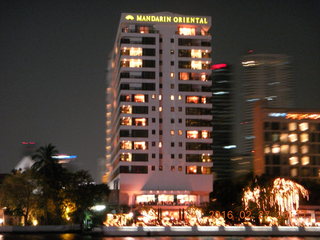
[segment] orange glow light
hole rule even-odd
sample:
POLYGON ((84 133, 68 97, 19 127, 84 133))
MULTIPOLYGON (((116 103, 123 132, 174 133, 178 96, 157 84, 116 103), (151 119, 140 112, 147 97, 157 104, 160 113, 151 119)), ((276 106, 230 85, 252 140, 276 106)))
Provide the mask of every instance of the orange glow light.
POLYGON ((295 119, 299 120, 306 119, 311 119, 313 120, 320 119, 320 114, 318 113, 308 113, 304 114, 298 113, 288 113, 286 117, 286 119, 295 119))

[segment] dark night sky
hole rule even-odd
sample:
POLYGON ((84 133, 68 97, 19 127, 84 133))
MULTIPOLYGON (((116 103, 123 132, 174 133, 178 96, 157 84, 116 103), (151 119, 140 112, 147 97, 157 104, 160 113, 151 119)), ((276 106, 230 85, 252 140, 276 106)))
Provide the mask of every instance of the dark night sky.
MULTIPOLYGON (((142 12, 146 13, 166 11, 188 15, 206 15, 212 17, 213 27, 213 62, 227 62, 239 68, 239 58, 249 49, 255 49, 257 53, 280 53, 292 56, 294 77, 296 84, 296 99, 297 107, 315 108, 320 109, 320 0, 219 0, 185 1, 163 0, 154 1, 92 0, 57 1, 33 0, 1 0, 0 5, 0 110, 0 173, 9 172, 21 158, 21 141, 35 141, 40 145, 52 143, 63 153, 79 155, 77 161, 80 168, 88 169, 96 178, 98 167, 98 158, 104 158, 104 108, 105 72, 107 56, 112 48, 121 12, 142 12)), ((234 75, 235 82, 240 79, 234 75)))

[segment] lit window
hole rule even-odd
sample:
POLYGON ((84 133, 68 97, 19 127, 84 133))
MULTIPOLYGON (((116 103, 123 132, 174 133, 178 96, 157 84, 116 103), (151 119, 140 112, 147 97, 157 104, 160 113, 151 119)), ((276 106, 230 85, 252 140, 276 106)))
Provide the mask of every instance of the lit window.
POLYGON ((179 74, 180 78, 178 79, 183 80, 189 80, 189 73, 185 72, 180 72, 179 74))
POLYGON ((164 202, 162 203, 168 202, 172 202, 173 204, 174 200, 174 195, 170 195, 160 194, 162 195, 158 195, 158 202, 161 202, 159 203, 164 202))
POLYGON ((179 35, 195 36, 196 34, 195 28, 180 27, 179 30, 179 35))
POLYGON ((162 100, 162 95, 159 95, 158 98, 160 100, 162 100))
POLYGON ((156 97, 155 93, 154 95, 153 93, 151 97, 153 98, 151 99, 153 99, 157 98, 156 97))
POLYGON ((209 138, 209 131, 207 130, 202 130, 201 135, 203 139, 205 139, 209 138))
POLYGON ((289 145, 281 145, 280 149, 281 153, 287 154, 289 151, 289 145))
POLYGON ((132 48, 134 47, 130 48, 130 56, 142 56, 142 48, 132 48))
POLYGON ((174 100, 174 95, 171 95, 170 98, 172 100, 174 100))
POLYGON ((195 104, 199 103, 199 97, 197 96, 187 96, 186 99, 186 103, 195 103, 195 104))
POLYGON ((191 52, 191 57, 194 58, 202 58, 202 54, 201 50, 192 49, 191 52))
POLYGON ((134 142, 133 146, 133 150, 134 149, 144 150, 147 149, 147 145, 146 142, 142 141, 143 142, 134 142))
POLYGON ((196 174, 197 172, 197 166, 187 166, 187 174, 196 174))
POLYGON ((180 94, 178 97, 179 100, 182 100, 182 96, 180 94))
POLYGON ((120 124, 123 125, 127 125, 128 126, 132 125, 132 121, 131 117, 122 117, 121 120, 120 124))
POLYGON ((201 157, 202 162, 211 162, 212 160, 212 156, 209 154, 202 154, 201 157))
POLYGON ((139 28, 139 32, 143 34, 145 33, 149 33, 149 27, 147 26, 140 26, 139 28))
POLYGON ((300 123, 299 126, 300 131, 305 131, 309 129, 309 126, 307 122, 302 122, 304 123, 300 123))
POLYGON ((160 106, 159 108, 159 112, 162 112, 162 107, 160 106))
POLYGON ((291 176, 294 177, 296 177, 298 175, 298 171, 297 168, 292 168, 290 172, 291 172, 291 176))
POLYGON ((280 146, 278 145, 273 145, 272 148, 272 153, 276 154, 280 152, 280 146))
POLYGON ((298 139, 297 134, 291 134, 287 137, 289 137, 290 142, 296 142, 298 139))
POLYGON ((178 135, 182 135, 183 134, 182 130, 178 130, 178 135))
POLYGON ((131 153, 122 153, 120 156, 120 161, 124 161, 131 162, 132 161, 132 157, 131 153))
POLYGON ((174 78, 174 73, 172 71, 170 74, 171 79, 172 78, 174 78))
POLYGON ((196 130, 190 130, 188 131, 187 132, 187 138, 195 139, 199 138, 199 132, 196 130))
POLYGON ((202 165, 201 169, 201 173, 204 174, 211 174, 211 168, 209 167, 203 167, 202 165))
POLYGON ((298 157, 297 156, 293 156, 289 158, 289 164, 291 165, 295 165, 299 163, 298 157))
POLYGON ((304 165, 308 165, 310 162, 310 157, 308 156, 303 156, 301 159, 301 164, 304 165))
POLYGON ((268 154, 272 151, 271 150, 269 146, 266 146, 264 150, 265 155, 266 154, 268 154))
POLYGON ((130 141, 122 141, 120 147, 122 149, 128 150, 132 149, 132 142, 130 141))
POLYGON ((206 104, 207 102, 207 98, 205 97, 201 97, 201 103, 206 104))
POLYGON ((207 77, 205 73, 202 73, 200 77, 200 80, 203 81, 207 81, 207 77))
POLYGON ((134 95, 134 102, 145 102, 145 95, 143 94, 138 94, 134 95))
POLYGON ((298 151, 297 145, 294 145, 290 146, 290 154, 296 154, 298 151))
POLYGON ((305 133, 304 133, 300 135, 300 140, 301 142, 305 142, 309 141, 309 134, 305 133))
POLYGON ((170 133, 172 135, 176 134, 175 133, 174 130, 171 130, 170 133))
POLYGON ((191 69, 199 70, 202 69, 202 62, 200 61, 191 61, 191 69))
POLYGON ((283 142, 287 142, 288 140, 288 134, 286 133, 282 133, 280 136, 280 141, 283 142))
POLYGON ((142 60, 140 59, 130 59, 129 62, 129 67, 134 68, 141 68, 142 66, 142 60))
POLYGON ((289 130, 290 131, 295 131, 297 128, 297 124, 295 122, 291 122, 291 124, 290 122, 288 126, 289 130))
POLYGON ((134 122, 135 120, 135 126, 147 126, 147 119, 145 118, 135 118, 134 122))
POLYGON ((309 148, 308 145, 305 145, 301 146, 301 153, 303 154, 307 154, 309 152, 309 148))
POLYGON ((161 148, 162 148, 162 142, 159 142, 158 147, 161 148))
POLYGON ((137 196, 136 197, 136 202, 137 204, 142 203, 154 203, 156 201, 155 196, 156 195, 139 195, 137 196))
POLYGON ((132 109, 131 105, 125 105, 121 106, 121 113, 125 113, 130 114, 132 113, 132 109))

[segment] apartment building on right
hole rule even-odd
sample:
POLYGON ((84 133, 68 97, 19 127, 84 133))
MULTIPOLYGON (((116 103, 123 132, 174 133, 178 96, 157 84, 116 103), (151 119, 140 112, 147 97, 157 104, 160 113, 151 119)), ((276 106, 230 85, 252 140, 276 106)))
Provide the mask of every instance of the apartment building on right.
POLYGON ((263 101, 258 101, 255 105, 253 114, 254 144, 253 152, 254 158, 253 162, 255 176, 264 174, 277 177, 285 177, 301 179, 320 179, 320 110, 317 111, 311 110, 287 108, 276 108, 266 107, 263 101))

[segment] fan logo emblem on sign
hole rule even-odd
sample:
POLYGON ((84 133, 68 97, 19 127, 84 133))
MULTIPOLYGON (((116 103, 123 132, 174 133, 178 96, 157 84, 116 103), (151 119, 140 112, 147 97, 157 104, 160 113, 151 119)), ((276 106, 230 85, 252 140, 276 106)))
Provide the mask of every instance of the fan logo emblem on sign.
POLYGON ((130 15, 128 15, 124 18, 127 20, 134 20, 134 16, 130 15))

